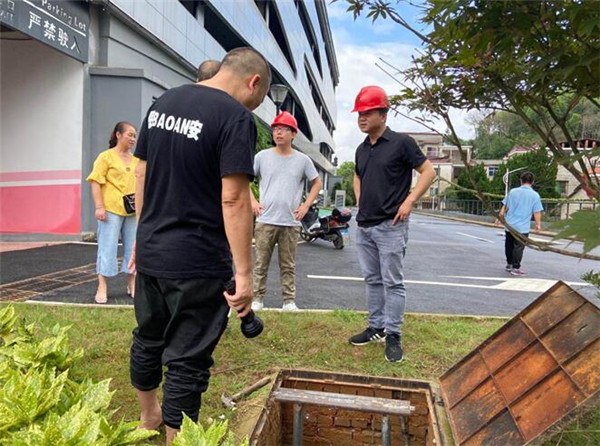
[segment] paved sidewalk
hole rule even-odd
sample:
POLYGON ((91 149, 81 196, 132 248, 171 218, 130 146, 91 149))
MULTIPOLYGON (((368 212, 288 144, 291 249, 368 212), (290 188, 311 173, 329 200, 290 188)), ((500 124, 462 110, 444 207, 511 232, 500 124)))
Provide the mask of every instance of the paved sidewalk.
POLYGON ((55 245, 60 244, 69 243, 67 242, 4 242, 0 244, 0 253, 29 249, 55 245))
MULTIPOLYGON (((95 266, 97 248, 95 244, 60 242, 24 242, 14 243, 0 243, 0 301, 50 300, 60 302, 93 303, 97 285, 95 266)), ((126 293, 126 276, 122 274, 108 279, 109 293, 109 304, 132 304, 131 299, 126 293)))

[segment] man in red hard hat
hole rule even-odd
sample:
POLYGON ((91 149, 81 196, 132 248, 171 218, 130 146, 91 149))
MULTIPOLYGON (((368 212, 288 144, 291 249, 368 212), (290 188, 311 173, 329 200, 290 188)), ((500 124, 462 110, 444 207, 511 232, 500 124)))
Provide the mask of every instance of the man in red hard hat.
POLYGON ((353 112, 358 112, 358 126, 367 136, 356 150, 355 160, 354 190, 359 209, 356 220, 358 224, 356 241, 362 273, 365 279, 369 316, 367 329, 349 339, 350 344, 359 346, 374 342, 386 342, 385 359, 391 362, 400 362, 404 356, 401 341, 401 333, 406 297, 402 263, 408 239, 408 221, 413 205, 430 186, 435 176, 434 169, 413 139, 406 135, 392 131, 386 124, 389 102, 385 90, 376 86, 368 86, 361 89, 355 101, 353 112), (421 175, 414 189, 410 189, 414 169, 421 175))
POLYGON ((254 270, 254 300, 252 306, 253 310, 261 310, 266 289, 267 275, 273 249, 277 243, 284 311, 298 311, 295 301, 295 255, 300 229, 301 221, 318 195, 322 182, 312 161, 307 155, 293 149, 292 142, 298 131, 297 121, 290 113, 283 111, 276 117, 271 125, 275 147, 259 152, 254 159, 255 176, 260 178, 260 203, 251 195, 254 213, 256 217, 255 236, 256 260, 254 270), (309 180, 311 188, 306 200, 302 203, 302 196, 305 178, 309 180))

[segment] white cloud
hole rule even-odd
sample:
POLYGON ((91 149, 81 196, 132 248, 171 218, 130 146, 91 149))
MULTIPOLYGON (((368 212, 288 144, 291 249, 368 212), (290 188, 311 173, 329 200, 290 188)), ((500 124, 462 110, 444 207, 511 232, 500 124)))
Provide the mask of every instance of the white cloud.
MULTIPOLYGON (((416 46, 391 42, 381 43, 373 43, 367 46, 345 44, 350 31, 346 29, 334 29, 334 36, 340 75, 340 82, 336 90, 337 104, 337 128, 334 134, 336 145, 336 155, 340 163, 346 161, 353 161, 356 147, 366 136, 358 129, 356 121, 358 114, 349 112, 353 108, 355 96, 364 85, 377 85, 381 87, 390 95, 402 88, 397 82, 382 71, 375 64, 382 65, 379 57, 401 70, 407 68, 411 62, 411 57, 416 54, 416 46)), ((429 130, 406 118, 389 113, 388 118, 388 124, 392 130, 421 132, 429 130)), ((455 110, 451 113, 458 135, 464 138, 471 137, 472 132, 466 121, 466 112, 455 110)), ((440 131, 445 131, 446 125, 440 122, 435 128, 440 131)))
POLYGON ((334 19, 343 20, 349 17, 353 17, 352 16, 351 12, 347 12, 348 5, 346 2, 338 1, 333 2, 328 2, 327 7, 327 12, 330 19, 334 19))

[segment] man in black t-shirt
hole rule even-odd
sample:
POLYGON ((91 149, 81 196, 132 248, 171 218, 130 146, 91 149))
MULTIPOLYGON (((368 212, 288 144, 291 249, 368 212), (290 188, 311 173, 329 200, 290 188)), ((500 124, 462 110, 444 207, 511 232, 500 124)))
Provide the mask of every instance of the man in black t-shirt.
POLYGON ((150 108, 141 129, 135 154, 141 160, 137 168, 136 212, 138 216, 137 245, 132 263, 137 262, 135 312, 138 325, 133 332, 130 367, 132 384, 136 389, 142 410, 141 426, 155 429, 163 420, 167 428, 167 445, 172 441, 182 423, 182 412, 194 420, 198 419, 201 397, 208 385, 213 351, 226 326, 228 305, 238 311, 240 318, 249 312, 253 294, 251 255, 253 217, 249 193, 249 181, 254 177, 253 164, 257 132, 251 111, 263 101, 271 81, 270 67, 262 55, 249 48, 239 48, 229 52, 222 61, 220 71, 212 78, 196 84, 184 85, 167 91, 150 108), (232 296, 224 292, 224 283, 233 276, 232 261, 235 266, 236 294, 232 296), (166 368, 163 390, 162 413, 157 398, 157 390, 162 378, 163 364, 166 368))
POLYGON ((400 362, 403 358, 400 331, 403 320, 406 297, 402 265, 408 239, 408 221, 413 205, 430 186, 435 176, 434 169, 414 140, 408 136, 394 132, 386 126, 389 103, 385 91, 379 87, 370 86, 362 88, 356 99, 354 111, 358 112, 358 125, 361 131, 368 135, 356 150, 355 163, 354 190, 359 208, 357 218, 358 227, 356 241, 362 273, 365 278, 369 313, 369 325, 366 330, 350 338, 349 342, 354 345, 365 345, 371 342, 386 342, 385 359, 391 362, 400 362), (415 188, 410 192, 413 170, 419 171, 420 176, 415 188))

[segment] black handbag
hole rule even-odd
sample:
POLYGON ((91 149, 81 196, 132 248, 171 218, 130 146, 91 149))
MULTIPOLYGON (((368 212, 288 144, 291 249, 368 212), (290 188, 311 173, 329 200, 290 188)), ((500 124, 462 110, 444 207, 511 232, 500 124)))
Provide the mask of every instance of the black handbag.
POLYGON ((123 202, 124 208, 127 214, 134 214, 135 212, 135 193, 131 194, 125 195, 123 197, 123 202))

